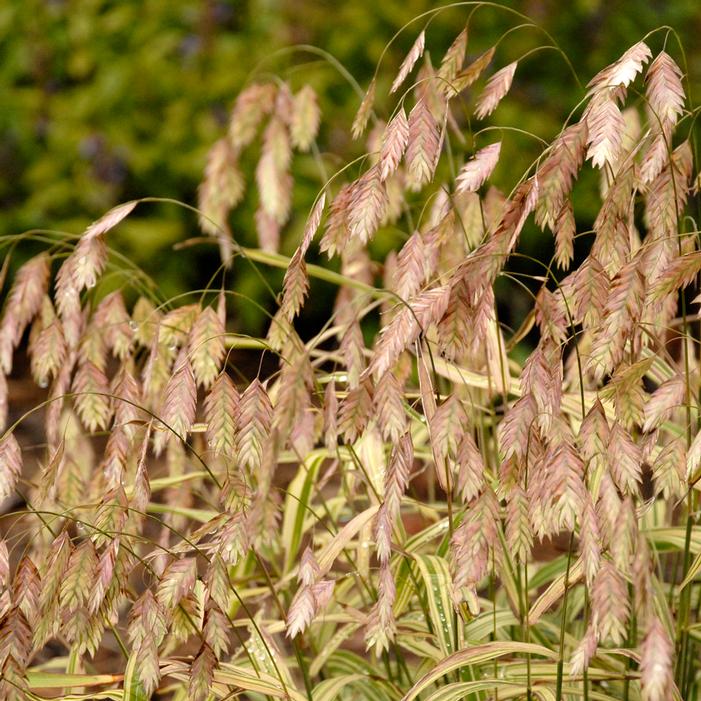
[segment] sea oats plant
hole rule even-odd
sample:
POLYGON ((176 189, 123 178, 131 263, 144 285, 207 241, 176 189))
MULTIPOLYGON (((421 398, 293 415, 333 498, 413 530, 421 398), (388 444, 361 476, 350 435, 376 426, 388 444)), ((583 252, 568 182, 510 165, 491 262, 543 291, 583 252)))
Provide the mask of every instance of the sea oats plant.
POLYGON ((293 217, 292 159, 310 150, 324 167, 317 141, 320 113, 315 91, 276 79, 251 83, 235 100, 228 133, 212 147, 199 195, 200 245, 219 245, 223 261, 210 286, 183 299, 164 300, 154 284, 109 246, 110 232, 138 206, 135 200, 112 210, 76 239, 44 231, 3 237, 4 274, 26 240, 45 245, 9 281, 0 324, 0 494, 5 501, 0 552, 0 654, 2 698, 135 699, 281 699, 304 700, 621 699, 657 701, 698 698, 701 589, 699 316, 693 313, 700 261, 694 128, 698 111, 686 96, 683 53, 670 30, 653 31, 590 81, 570 117, 520 179, 501 164, 502 143, 519 129, 485 127, 529 56, 504 64, 500 46, 468 53, 469 20, 441 60, 430 60, 430 15, 389 87, 392 112, 382 118, 374 102, 386 88, 381 65, 358 110, 351 133, 366 143, 364 155, 324 178, 292 258, 277 254, 281 231, 293 217), (224 282, 246 264, 286 269, 267 338, 231 332, 236 305, 224 282), (338 286, 329 321, 304 340, 294 326, 313 277, 338 286), (522 230, 533 221, 554 236, 554 257, 526 280, 515 268, 522 230), (9 413, 7 376, 22 355, 45 398, 24 415, 9 413), (516 331, 500 322, 494 287, 506 279, 533 291, 532 310, 516 331), (228 215, 252 186, 260 206, 253 222, 261 247, 243 249, 227 226, 228 215), (600 206, 591 232, 577 220, 578 182, 585 172, 600 179, 600 206), (387 226, 405 233, 405 244, 379 261, 372 240, 387 226), (43 421, 41 444, 21 445, 19 438, 38 415, 43 421), (339 267, 305 264, 315 242, 339 267), (513 189, 503 193, 489 182, 500 168, 513 189), (251 178, 240 164, 243 153, 258 160, 251 178), (255 361, 251 372, 237 365, 243 348, 255 361))

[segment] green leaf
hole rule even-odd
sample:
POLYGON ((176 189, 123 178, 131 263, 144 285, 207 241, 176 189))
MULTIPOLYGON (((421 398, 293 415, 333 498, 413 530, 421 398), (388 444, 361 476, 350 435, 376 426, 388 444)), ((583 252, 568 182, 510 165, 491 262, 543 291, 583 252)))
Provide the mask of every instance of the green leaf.
POLYGON ((148 701, 149 696, 147 695, 139 677, 138 668, 138 658, 136 654, 132 653, 129 658, 126 666, 123 685, 123 697, 124 701, 148 701))
POLYGON ((415 555, 414 558, 417 563, 426 588, 427 598, 432 625, 440 648, 445 656, 452 654, 455 650, 455 632, 453 628, 454 613, 450 593, 452 585, 448 564, 443 558, 431 555, 415 555))
POLYGON ((35 672, 29 671, 27 674, 27 680, 30 688, 35 689, 68 688, 94 686, 113 684, 121 680, 121 675, 101 674, 63 674, 57 673, 35 672))
POLYGON ((299 470, 287 489, 282 528, 282 540, 285 551, 285 571, 287 572, 294 566, 304 531, 304 524, 308 511, 318 470, 323 460, 323 455, 317 453, 311 455, 308 459, 301 463, 299 470))
POLYGON ((333 701, 339 698, 343 688, 355 682, 366 678, 364 674, 351 674, 327 679, 321 682, 313 689, 312 696, 313 701, 333 701))
POLYGON ((694 579, 701 569, 701 553, 696 555, 696 556, 690 566, 684 579, 680 585, 680 590, 683 589, 691 583, 694 579))
POLYGON ((536 644, 500 641, 487 643, 456 652, 442 661, 416 683, 403 698, 402 701, 411 701, 441 677, 453 671, 469 665, 478 665, 496 658, 516 653, 533 654, 555 659, 558 653, 536 644))

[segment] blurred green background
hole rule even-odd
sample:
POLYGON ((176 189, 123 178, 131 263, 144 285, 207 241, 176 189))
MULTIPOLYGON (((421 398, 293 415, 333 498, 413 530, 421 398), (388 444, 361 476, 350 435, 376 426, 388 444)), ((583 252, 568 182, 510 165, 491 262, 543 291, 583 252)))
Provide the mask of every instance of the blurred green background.
MULTIPOLYGON (((441 5, 423 0, 118 0, 3 0, 0 7, 0 230, 7 235, 34 228, 53 228, 77 233, 115 203, 144 196, 168 197, 194 205, 208 147, 225 132, 228 114, 236 94, 250 79, 277 74, 290 81, 295 90, 307 81, 319 92, 323 115, 320 149, 340 155, 339 164, 362 152, 362 145, 351 142, 347 134, 360 99, 344 77, 328 61, 308 51, 283 49, 299 44, 315 45, 337 58, 365 89, 390 38, 413 17, 441 5)), ((499 4, 527 15, 552 37, 569 57, 582 83, 652 29, 667 24, 677 29, 684 47, 695 94, 701 86, 701 2, 692 0, 525 0, 499 4)), ((168 296, 206 283, 219 264, 216 249, 200 246, 173 255, 171 245, 198 234, 196 216, 180 207, 150 204, 142 207, 114 233, 111 244, 152 274, 168 296)), ((493 123, 516 125, 549 140, 583 94, 565 61, 556 51, 535 51, 520 63, 512 93, 493 117, 493 123)), ((295 159, 296 190, 293 219, 284 234, 282 250, 290 252, 322 180, 310 157, 295 159)), ((471 21, 467 60, 488 48, 507 30, 527 22, 501 9, 482 7, 471 21)), ((436 62, 463 26, 473 6, 451 7, 433 18, 427 33, 427 47, 436 62)), ((392 44, 380 68, 379 115, 386 117, 393 104, 383 98, 404 54, 426 21, 417 21, 392 44)), ((521 25, 500 44, 493 65, 500 66, 551 40, 542 30, 521 25)), ((511 134, 504 139, 510 171, 498 173, 508 188, 529 164, 540 148, 534 139, 511 134)), ((232 228, 241 244, 255 245, 252 196, 232 217, 232 228)), ((262 286, 254 272, 240 265, 232 283, 238 291, 260 299, 262 286)), ((241 305, 241 324, 256 332, 262 320, 254 308, 241 305)), ((525 236, 524 247, 540 253, 551 243, 533 230, 525 236)), ((668 50, 684 65, 675 36, 667 35, 668 50)), ((661 48, 667 33, 658 31, 650 40, 653 51, 661 48)), ((587 205, 578 214, 586 224, 587 205)))

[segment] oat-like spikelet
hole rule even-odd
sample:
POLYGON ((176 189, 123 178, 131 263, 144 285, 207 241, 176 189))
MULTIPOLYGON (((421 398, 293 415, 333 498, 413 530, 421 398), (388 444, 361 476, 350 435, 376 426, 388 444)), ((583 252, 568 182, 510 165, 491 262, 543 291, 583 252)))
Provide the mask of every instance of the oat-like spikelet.
POLYGON ((665 164, 657 177, 649 184, 646 204, 645 217, 649 230, 657 236, 674 237, 677 233, 679 215, 683 210, 689 194, 689 184, 693 167, 693 160, 689 142, 685 141, 674 150, 671 156, 671 160, 665 164))
POLYGON ((608 91, 594 96, 587 108, 584 118, 587 129, 587 159, 591 160, 594 166, 602 169, 607 165, 614 169, 614 171, 622 150, 622 137, 625 126, 624 119, 613 95, 608 91))
POLYGON ((152 339, 149 354, 143 366, 141 375, 142 383, 142 398, 145 404, 151 407, 160 406, 159 399, 170 375, 171 368, 177 349, 176 343, 166 344, 164 340, 164 329, 159 325, 152 339))
POLYGON ((358 386, 362 373, 366 366, 364 338, 360 324, 355 318, 348 326, 339 343, 339 349, 345 362, 347 373, 347 384, 349 389, 354 389, 358 386))
POLYGON ((222 612, 217 604, 210 603, 205 615, 205 621, 203 633, 204 640, 212 649, 217 660, 221 660, 229 651, 228 617, 222 612))
POLYGON ((550 515, 554 519, 553 523, 556 530, 566 529, 574 530, 576 520, 581 516, 584 488, 583 482, 584 466, 577 452, 569 441, 563 441, 558 447, 547 455, 549 473, 546 483, 548 493, 552 495, 555 507, 550 515))
POLYGON ((326 202, 326 193, 324 192, 319 196, 305 225, 302 240, 300 247, 302 256, 306 255, 308 249, 320 225, 326 202))
POLYGON ((410 475, 414 458, 414 450, 411 435, 407 432, 395 442, 390 458, 387 472, 385 488, 385 503, 392 518, 398 517, 401 499, 409 484, 410 475))
POLYGON ((39 598, 39 607, 41 612, 40 623, 35 632, 34 638, 37 645, 43 645, 46 640, 56 633, 60 622, 58 614, 59 597, 61 584, 64 579, 73 548, 67 532, 63 531, 50 543, 44 565, 41 569, 41 590, 39 598))
POLYGON ((570 661, 570 675, 572 678, 580 676, 588 667, 596 652, 598 641, 598 635, 595 627, 591 622, 587 628, 584 636, 575 650, 570 661))
POLYGON ((556 250, 555 255, 558 266, 563 270, 567 270, 574 256, 574 241, 576 234, 576 223, 572 204, 568 199, 560 211, 554 224, 555 232, 556 250))
POLYGON ((501 147, 501 142, 496 142, 479 150, 462 168, 458 174, 456 181, 456 192, 476 192, 490 176, 497 164, 499 159, 501 147))
POLYGON ((140 405, 141 389, 138 382, 133 373, 133 367, 127 362, 119 369, 112 382, 112 388, 114 411, 114 426, 123 428, 130 440, 134 438, 136 431, 135 424, 140 416, 140 405))
POLYGON ((354 443, 365 429, 373 411, 373 403, 370 382, 364 381, 355 388, 350 390, 341 403, 338 418, 338 430, 347 443, 354 443))
POLYGON ((145 297, 139 297, 132 310, 132 321, 130 325, 134 331, 134 340, 137 345, 149 349, 158 328, 162 316, 161 312, 157 310, 151 300, 145 297))
POLYGON ((197 390, 196 381, 186 348, 182 348, 175 362, 172 373, 166 385, 165 393, 159 418, 164 424, 154 438, 154 451, 158 456, 168 443, 176 437, 185 440, 195 419, 196 411, 197 390))
POLYGON ((214 679, 214 674, 217 663, 217 659, 211 647, 205 643, 201 647, 194 659, 191 666, 188 687, 188 698, 192 701, 205 701, 209 696, 214 679))
POLYGON ((74 251, 64 262, 60 269, 56 279, 56 290, 59 309, 61 309, 60 299, 62 290, 64 285, 72 285, 77 292, 95 287, 98 278, 105 269, 107 261, 107 249, 103 236, 89 237, 85 236, 80 239, 74 251))
POLYGON ((254 139, 264 117, 272 111, 277 91, 276 87, 271 83, 265 84, 252 84, 242 91, 238 96, 231 114, 228 136, 235 153, 239 153, 244 148, 254 139))
POLYGON ((641 659, 640 664, 642 697, 644 701, 669 701, 674 695, 673 660, 674 646, 669 634, 657 616, 652 616, 648 625, 647 632, 641 646, 641 659))
POLYGON ((374 76, 363 98, 354 119, 351 130, 353 139, 358 140, 365 130, 369 119, 373 109, 375 99, 376 87, 376 79, 374 76))
POLYGON ((592 328, 596 326, 603 315, 610 286, 609 276, 604 268, 596 258, 590 255, 574 274, 574 294, 575 302, 574 315, 577 322, 583 324, 585 328, 592 328))
POLYGON ((450 295, 450 285, 443 285, 420 293, 413 298, 406 306, 402 306, 389 324, 384 327, 376 344, 374 356, 368 369, 375 377, 379 377, 392 367, 402 352, 418 339, 419 335, 427 329, 430 324, 439 322, 446 310, 450 295))
POLYGON ((321 116, 316 94, 312 87, 306 84, 294 97, 293 104, 293 109, 290 120, 290 133, 292 145, 301 151, 308 151, 317 135, 321 116))
POLYGON ((101 466, 108 485, 112 488, 116 488, 124 482, 126 468, 131 444, 129 436, 125 427, 121 426, 114 426, 109 434, 106 445, 101 466))
POLYGON ((103 371, 90 361, 79 364, 73 383, 72 389, 75 394, 74 400, 78 414, 82 422, 89 431, 103 430, 107 428, 112 414, 109 395, 110 391, 108 380, 103 371))
POLYGON ((120 545, 120 540, 118 536, 108 544, 106 548, 99 556, 95 574, 95 584, 90 596, 88 608, 91 614, 96 614, 104 602, 107 591, 111 584, 116 562, 118 552, 120 545))
POLYGON ((425 98, 420 98, 410 113, 408 119, 409 135, 405 158, 407 171, 407 186, 409 190, 418 191, 426 184, 432 180, 438 161, 442 145, 442 139, 440 126, 425 98))
POLYGON ((258 235, 258 242, 262 250, 269 252, 277 252, 279 248, 281 227, 280 223, 264 209, 261 204, 256 210, 255 217, 256 230, 258 235))
POLYGON ((425 46, 425 32, 421 31, 401 65, 397 75, 394 80, 390 90, 390 94, 396 92, 413 68, 418 60, 423 54, 425 46))
POLYGON ((9 389, 6 376, 2 370, 0 370, 0 431, 4 431, 6 427, 8 418, 9 408, 8 401, 9 393, 9 389))
POLYGON ((626 634, 626 629, 630 608, 626 583, 622 576, 611 562, 604 560, 595 579, 592 591, 592 606, 593 618, 598 638, 604 642, 610 642, 615 645, 623 644, 626 634))
POLYGON ((134 210, 138 203, 137 201, 130 201, 114 207, 107 212, 101 217, 90 225, 83 234, 83 238, 89 239, 102 236, 112 229, 130 214, 134 210))
POLYGON ((277 430, 281 440, 289 439, 294 448, 303 455, 312 449, 316 437, 312 407, 311 390, 313 383, 313 370, 308 357, 305 353, 299 353, 297 357, 284 361, 280 373, 280 378, 276 388, 277 393, 273 425, 277 430))
POLYGON ((546 155, 537 171, 539 186, 539 196, 536 212, 536 222, 541 226, 547 226, 553 229, 560 213, 565 205, 575 180, 582 166, 586 152, 587 136, 586 122, 581 121, 567 127, 555 140, 546 155))
POLYGON ((161 676, 159 661, 158 648, 166 633, 166 625, 164 612, 153 598, 148 589, 143 596, 135 603, 130 614, 129 636, 132 640, 132 655, 136 655, 139 662, 137 669, 139 681, 146 694, 151 694, 155 691, 161 676))
POLYGON ((390 175, 396 171, 403 156, 409 139, 409 124, 403 107, 402 105, 388 124, 383 134, 379 160, 381 180, 385 181, 390 175))
POLYGON ((291 145, 287 127, 281 116, 274 115, 265 129, 261 154, 256 170, 256 181, 262 210, 273 221, 280 226, 288 220, 291 204, 292 180, 288 171, 291 159, 291 145))
POLYGON ((0 500, 3 500, 12 495, 22 472, 22 456, 20 447, 13 433, 7 433, 0 440, 0 500))
POLYGON ((640 448, 634 441, 629 434, 617 421, 611 430, 608 448, 608 463, 613 479, 620 490, 625 494, 636 494, 642 481, 641 458, 640 448))
POLYGON ((105 242, 103 236, 87 237, 81 238, 73 252, 62 264, 57 274, 55 284, 55 302, 63 323, 65 337, 69 347, 74 348, 78 345, 84 320, 81 310, 80 292, 84 289, 89 289, 95 287, 98 278, 106 267, 108 255, 105 242))
POLYGON ((353 184, 346 214, 346 218, 348 229, 352 237, 364 246, 375 234, 384 216, 388 202, 386 188, 380 176, 379 166, 377 164, 372 167, 353 184))
POLYGON ((387 506, 384 502, 380 506, 375 518, 373 532, 376 548, 377 557, 381 564, 389 562, 391 552, 392 530, 392 519, 387 506))
POLYGON ((424 284, 429 275, 434 271, 437 263, 437 248, 435 244, 435 238, 416 231, 409 238, 398 253, 395 271, 392 282, 392 288, 401 299, 407 300, 418 292, 424 284))
POLYGON ((231 234, 227 221, 230 212, 242 199, 245 189, 245 183, 238 164, 235 150, 229 139, 223 138, 213 144, 208 154, 203 180, 198 189, 199 224, 202 231, 218 239, 222 258, 226 262, 230 259, 232 251, 231 234))
POLYGON ((474 83, 481 75, 484 70, 490 63, 493 57, 495 51, 495 47, 491 47, 482 54, 469 65, 457 74, 452 82, 453 88, 456 94, 461 92, 474 83))
POLYGON ((106 340, 106 335, 97 315, 93 314, 89 322, 85 327, 80 340, 78 351, 78 360, 80 364, 89 362, 96 366, 103 373, 107 371, 108 355, 108 350, 106 340))
POLYGON ((627 87, 642 70, 643 66, 652 56, 650 49, 644 42, 640 41, 626 51, 617 61, 603 69, 587 84, 588 94, 595 93, 620 86, 627 87))
POLYGON ((468 37, 467 26, 457 36, 442 58, 440 66, 437 75, 441 81, 440 90, 444 92, 446 96, 451 97, 457 94, 456 89, 453 82, 462 68, 468 41, 468 37))
POLYGON ((396 632, 396 624, 394 616, 393 607, 396 596, 396 588, 389 564, 382 564, 380 570, 378 593, 378 599, 369 614, 365 638, 368 650, 374 647, 377 655, 386 650, 394 640, 396 632))
POLYGON ((311 586, 321 575, 321 570, 312 550, 308 545, 303 552, 300 561, 298 576, 298 580, 302 585, 311 586))
POLYGON ((638 540, 638 527, 634 501, 630 495, 626 495, 622 501, 614 522, 614 537, 609 545, 610 552, 614 565, 620 573, 627 577, 631 576, 631 565, 633 552, 638 540))
POLYGON ((91 540, 85 540, 72 551, 67 567, 65 575, 61 582, 60 589, 60 598, 61 608, 68 613, 76 611, 84 605, 88 605, 93 583, 93 578, 96 574, 98 562, 94 544, 91 540))
POLYGON ((10 571, 9 553, 6 542, 3 538, 0 542, 0 587, 5 588, 9 583, 10 571))
POLYGON ((584 491, 580 527, 580 548, 586 582, 588 586, 592 587, 599 569, 601 558, 601 540, 597 516, 591 496, 588 491, 584 491))
POLYGON ((515 61, 500 69, 490 77, 476 104, 475 115, 478 119, 483 119, 492 113, 510 89, 518 62, 515 61))
POLYGON ((634 331, 642 313, 645 296, 645 281, 640 269, 639 260, 634 259, 620 270, 612 281, 604 310, 603 322, 594 339, 592 350, 586 368, 592 370, 597 378, 601 378, 615 367, 623 358, 626 343, 634 331))
POLYGON ((442 460, 449 458, 455 460, 462 437, 468 427, 468 416, 462 400, 455 394, 451 394, 445 401, 438 406, 436 411, 428 422, 432 449, 437 459, 442 460))
POLYGON ((5 301, 3 315, 0 324, 0 368, 8 375, 12 370, 12 353, 14 348, 20 341, 25 329, 37 313, 41 310, 42 302, 47 291, 50 271, 50 259, 45 252, 32 258, 21 266, 17 272, 5 301))
POLYGON ((544 433, 548 433, 552 425, 553 419, 559 414, 562 389, 562 366, 557 347, 546 342, 540 344, 530 356, 524 365, 520 380, 522 395, 530 394, 535 401, 537 412, 536 422, 544 433))
POLYGON ((4 617, 0 629, 2 672, 0 679, 0 697, 9 701, 22 701, 28 697, 28 692, 25 671, 32 652, 32 631, 26 618, 19 608, 13 606, 4 617))
POLYGON ((377 421, 384 439, 394 444, 406 432, 407 424, 407 418, 404 406, 402 388, 393 372, 386 372, 380 379, 375 389, 374 399, 377 421))
POLYGON ((282 301, 280 308, 281 314, 291 322, 298 313, 303 304, 309 289, 309 282, 306 270, 306 265, 301 248, 298 248, 290 261, 284 276, 282 301))
POLYGON ((195 558, 174 559, 166 568, 161 577, 157 589, 156 598, 161 607, 166 611, 171 611, 186 597, 190 594, 195 584, 197 570, 195 558))
POLYGON ((13 605, 17 607, 24 615, 30 625, 35 625, 39 612, 38 607, 41 588, 41 580, 39 572, 33 561, 29 556, 25 555, 21 559, 18 565, 12 585, 12 591, 11 593, 13 605))
POLYGON ((599 488, 598 499, 596 503, 596 510, 600 527, 602 546, 609 546, 617 536, 615 530, 617 518, 622 507, 622 501, 612 478, 608 472, 603 472, 599 488))
POLYGON ((650 299, 653 301, 659 300, 667 296, 672 294, 681 288, 685 288, 693 282, 701 270, 701 252, 692 252, 678 257, 673 261, 656 281, 650 291, 650 299))
POLYGON ((321 579, 310 585, 302 585, 291 602, 287 617, 287 637, 293 638, 308 627, 312 621, 329 602, 334 589, 334 581, 321 579))
POLYGON ((198 385, 208 389, 219 374, 225 354, 224 338, 225 330, 220 317, 212 307, 206 307, 199 314, 190 331, 189 346, 190 362, 198 385))
POLYGON ((681 70, 671 57, 665 51, 661 51, 652 62, 646 74, 646 95, 652 115, 650 121, 653 128, 657 127, 667 135, 684 111, 685 96, 682 81, 683 74, 681 70))
POLYGON ((133 339, 134 333, 131 327, 129 316, 126 309, 121 291, 115 291, 102 299, 95 312, 93 320, 94 324, 100 327, 104 336, 106 346, 116 358, 123 360, 127 357, 133 339))
POLYGON ((683 404, 686 387, 684 380, 680 375, 664 382, 651 396, 644 409, 645 419, 643 430, 647 432, 659 427, 663 422, 669 418, 675 408, 683 404))
POLYGON ((475 616, 479 611, 476 590, 480 582, 487 573, 491 551, 497 539, 498 505, 493 493, 487 488, 468 509, 462 523, 456 528, 450 543, 451 570, 453 581, 452 599, 457 607, 464 600, 475 616))
POLYGON ((240 398, 231 378, 223 371, 213 383, 204 403, 204 411, 207 424, 207 441, 210 449, 233 458, 236 442, 237 416, 240 398))
MULTIPOLYGON (((535 321, 541 333, 540 352, 547 361, 553 361, 557 374, 561 375, 561 370, 557 367, 561 365, 561 357, 558 348, 567 338, 570 327, 570 321, 565 296, 562 291, 550 292, 544 285, 539 292, 535 301, 535 321)), ((550 384, 554 384, 558 381, 553 379, 550 384)))
POLYGON ((327 252, 329 259, 338 252, 342 251, 350 238, 350 231, 348 223, 348 214, 353 196, 353 186, 350 184, 344 184, 336 196, 331 203, 330 208, 330 212, 326 224, 325 232, 320 243, 320 248, 322 252, 327 252))
POLYGON ((46 412, 45 426, 48 444, 54 448, 58 443, 59 438, 58 434, 60 418, 64 403, 64 397, 69 390, 71 385, 71 379, 76 360, 76 356, 75 352, 69 352, 65 361, 59 371, 49 391, 49 402, 46 412))
POLYGON ((499 425, 498 433, 500 453, 506 458, 513 456, 522 457, 526 454, 528 443, 528 437, 537 415, 537 407, 534 399, 530 394, 526 394, 516 401, 508 411, 499 425))
POLYGON ((529 519, 527 495, 520 485, 516 485, 507 492, 506 529, 506 541, 511 555, 519 562, 527 562, 533 545, 533 534, 529 519))
POLYGON ((169 312, 162 318, 159 331, 160 333, 160 342, 168 346, 168 351, 173 354, 180 348, 185 346, 192 327, 200 312, 200 307, 196 303, 175 308, 169 312))
POLYGON ((653 465, 653 476, 656 495, 662 494, 666 498, 678 498, 683 495, 684 487, 686 460, 685 441, 678 436, 662 447, 653 465))
POLYGON ((456 489, 464 503, 469 503, 481 492, 484 485, 484 475, 485 469, 482 456, 470 432, 465 432, 462 437, 456 455, 457 467, 456 489))
POLYGON ((56 376, 65 360, 67 353, 61 322, 56 315, 52 304, 48 296, 44 296, 40 315, 35 319, 29 339, 29 351, 32 374, 39 387, 46 387, 52 378, 56 376))
POLYGON ((651 140, 647 149, 644 154, 640 168, 639 176, 640 182, 643 187, 649 186, 660 174, 667 163, 669 159, 669 154, 668 141, 664 134, 660 132, 651 140))
POLYGON ((273 415, 273 408, 266 389, 259 380, 255 379, 246 389, 241 396, 237 420, 236 456, 239 467, 254 472, 261 466, 265 444, 269 438, 273 415))
POLYGON ((455 360, 465 355, 469 349, 474 349, 481 344, 487 332, 483 324, 491 320, 486 315, 479 313, 481 307, 492 307, 493 297, 491 293, 491 288, 487 288, 476 306, 473 301, 473 294, 470 283, 465 277, 461 277, 452 287, 448 305, 444 316, 438 324, 439 341, 442 352, 451 360, 455 360))

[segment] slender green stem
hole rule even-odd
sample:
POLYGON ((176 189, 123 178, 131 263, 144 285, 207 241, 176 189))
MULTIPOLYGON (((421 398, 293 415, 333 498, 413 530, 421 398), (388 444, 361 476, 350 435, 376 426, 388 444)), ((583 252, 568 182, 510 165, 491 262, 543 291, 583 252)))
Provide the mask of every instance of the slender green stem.
POLYGON ((572 554, 574 542, 574 528, 570 534, 567 557, 567 562, 564 583, 564 589, 560 628, 559 651, 557 664, 556 697, 557 701, 562 701, 562 695, 565 647, 566 620, 567 618, 568 598, 569 584, 572 554))

